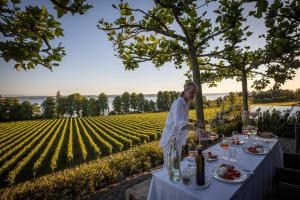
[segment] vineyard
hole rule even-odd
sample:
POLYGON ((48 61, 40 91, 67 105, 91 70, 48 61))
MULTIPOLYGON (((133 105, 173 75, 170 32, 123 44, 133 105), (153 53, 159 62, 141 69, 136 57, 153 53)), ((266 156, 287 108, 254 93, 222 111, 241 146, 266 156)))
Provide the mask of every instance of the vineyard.
MULTIPOLYGON (((78 165, 113 153, 122 151, 147 142, 159 139, 163 129, 167 113, 150 113, 146 114, 136 114, 124 115, 104 116, 80 118, 50 119, 4 123, 0 123, 0 186, 3 187, 26 180, 30 180, 43 175, 63 169, 73 167, 78 165)), ((206 110, 206 116, 209 116, 216 112, 206 110)), ((195 118, 195 112, 191 110, 191 118, 195 118)))

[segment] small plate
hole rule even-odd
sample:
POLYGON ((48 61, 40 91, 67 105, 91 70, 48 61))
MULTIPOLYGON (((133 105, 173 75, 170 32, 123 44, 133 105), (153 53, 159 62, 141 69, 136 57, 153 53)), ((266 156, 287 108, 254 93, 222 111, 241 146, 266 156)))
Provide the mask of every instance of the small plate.
POLYGON ((240 183, 246 180, 248 176, 244 171, 239 169, 240 168, 235 167, 235 169, 239 170, 241 174, 241 176, 239 178, 232 180, 225 179, 219 176, 219 167, 217 167, 213 169, 212 173, 214 178, 223 182, 230 183, 240 183))
POLYGON ((218 156, 215 158, 209 158, 207 155, 207 161, 210 161, 208 162, 213 161, 220 159, 219 158, 219 156, 218 156))
POLYGON ((257 155, 264 155, 269 153, 269 150, 265 148, 264 147, 264 151, 260 153, 255 153, 248 151, 248 148, 243 149, 245 150, 245 152, 250 154, 257 155))

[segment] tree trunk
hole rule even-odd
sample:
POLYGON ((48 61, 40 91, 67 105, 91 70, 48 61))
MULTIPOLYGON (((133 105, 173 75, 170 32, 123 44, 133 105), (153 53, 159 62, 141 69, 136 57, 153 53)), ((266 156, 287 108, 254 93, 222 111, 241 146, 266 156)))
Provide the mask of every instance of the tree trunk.
POLYGON ((247 80, 247 71, 245 70, 243 70, 241 75, 242 87, 243 106, 243 111, 242 116, 243 120, 243 124, 246 125, 246 121, 247 122, 249 117, 248 112, 249 112, 248 109, 249 109, 248 106, 248 97, 247 80))
POLYGON ((204 127, 205 129, 204 118, 203 102, 202 87, 200 74, 199 65, 195 51, 194 49, 190 50, 190 59, 192 67, 193 80, 196 84, 198 86, 198 90, 195 99, 196 118, 199 122, 203 129, 204 127))

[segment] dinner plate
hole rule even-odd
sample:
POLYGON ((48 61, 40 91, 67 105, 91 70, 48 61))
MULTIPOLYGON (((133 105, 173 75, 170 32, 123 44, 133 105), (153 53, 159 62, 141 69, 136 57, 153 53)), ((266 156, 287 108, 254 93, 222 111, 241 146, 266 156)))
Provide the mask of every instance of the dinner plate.
POLYGON ((264 155, 269 153, 269 150, 265 148, 264 147, 264 151, 259 153, 254 153, 249 151, 248 148, 246 148, 243 150, 247 153, 255 155, 264 155))
POLYGON ((213 169, 212 174, 214 178, 220 181, 227 183, 240 183, 246 180, 248 176, 244 171, 236 167, 235 168, 237 171, 238 169, 241 174, 241 176, 239 178, 232 180, 225 179, 219 176, 219 167, 217 167, 213 169))

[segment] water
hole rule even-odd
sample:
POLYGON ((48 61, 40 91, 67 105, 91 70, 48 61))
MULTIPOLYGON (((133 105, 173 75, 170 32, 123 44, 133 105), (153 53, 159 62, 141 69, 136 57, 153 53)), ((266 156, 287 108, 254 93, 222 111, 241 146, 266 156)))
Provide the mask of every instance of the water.
MULTIPOLYGON (((44 102, 43 101, 48 97, 46 96, 28 96, 26 97, 17 97, 19 100, 19 102, 28 101, 32 103, 32 104, 36 103, 40 105, 44 102)), ((207 94, 203 95, 208 99, 206 100, 212 100, 216 99, 220 97, 224 97, 227 93, 218 93, 214 94, 207 94)), ((151 100, 155 102, 156 102, 157 96, 156 94, 153 94, 149 95, 145 95, 145 99, 149 100, 149 101, 151 100)), ((113 100, 116 95, 112 95, 108 97, 109 110, 113 110, 113 108, 112 104, 113 100)), ((89 98, 93 98, 97 99, 97 96, 95 95, 86 96, 89 98)))

